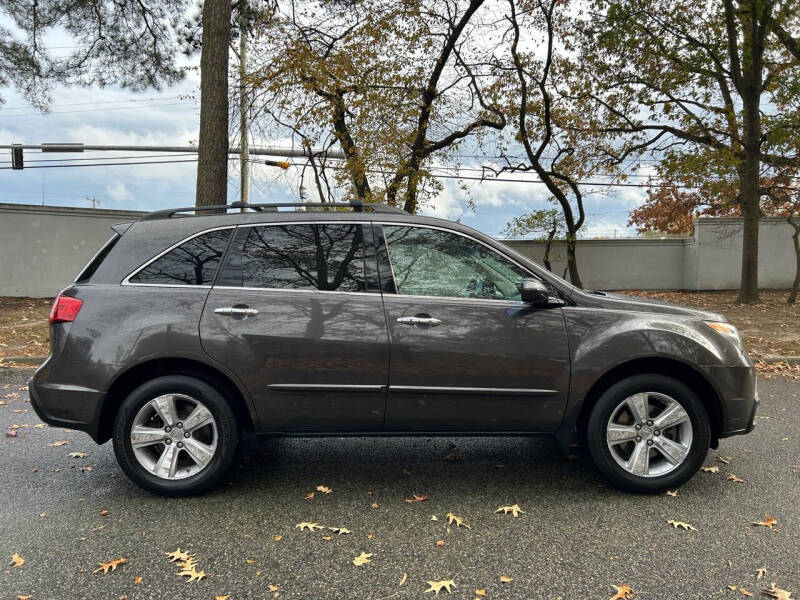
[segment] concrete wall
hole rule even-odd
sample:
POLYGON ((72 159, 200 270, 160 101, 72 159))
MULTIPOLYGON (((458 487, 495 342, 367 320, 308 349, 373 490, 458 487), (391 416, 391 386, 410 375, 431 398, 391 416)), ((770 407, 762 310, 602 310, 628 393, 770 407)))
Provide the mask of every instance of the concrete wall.
MULTIPOLYGON (((659 239, 582 240, 578 242, 577 255, 584 286, 591 289, 671 289, 714 290, 739 288, 742 220, 735 218, 697 219, 695 237, 659 239)), ((44 297, 53 296, 73 279, 99 248, 112 234, 111 225, 140 218, 142 212, 0 204, 0 296, 21 296, 44 297)), ((795 262, 791 237, 793 230, 783 219, 762 219, 759 252, 760 286, 766 288, 789 288, 794 278, 795 262)), ((545 244, 535 241, 506 241, 509 246, 541 263, 545 244)), ((566 266, 564 245, 556 243, 551 258, 554 272, 563 275, 566 266)))
POLYGON ((0 204, 0 296, 51 297, 70 282, 97 251, 113 234, 110 227, 115 224, 140 218, 145 213, 101 209, 53 207, 7 204, 0 204))

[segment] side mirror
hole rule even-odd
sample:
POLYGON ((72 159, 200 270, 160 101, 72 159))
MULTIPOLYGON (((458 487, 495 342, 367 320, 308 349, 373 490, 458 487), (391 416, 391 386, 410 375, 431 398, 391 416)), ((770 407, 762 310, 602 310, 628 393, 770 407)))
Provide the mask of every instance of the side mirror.
POLYGON ((535 306, 545 306, 549 304, 550 290, 544 283, 537 279, 529 278, 521 280, 520 288, 521 300, 535 306))

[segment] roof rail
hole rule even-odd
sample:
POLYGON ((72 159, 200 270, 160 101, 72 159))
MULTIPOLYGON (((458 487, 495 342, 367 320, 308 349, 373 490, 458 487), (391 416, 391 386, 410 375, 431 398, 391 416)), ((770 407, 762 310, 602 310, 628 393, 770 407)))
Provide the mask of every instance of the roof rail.
POLYGON ((174 208, 155 211, 145 215, 139 220, 154 220, 170 218, 177 214, 191 212, 195 213, 204 212, 226 212, 232 209, 241 209, 245 208, 260 212, 276 212, 280 208, 288 208, 303 209, 310 208, 322 210, 348 208, 356 212, 360 212, 364 210, 374 212, 400 214, 410 214, 399 208, 385 204, 370 203, 366 204, 359 201, 355 201, 347 203, 324 203, 320 202, 312 203, 273 203, 253 204, 237 201, 227 205, 197 206, 174 208))

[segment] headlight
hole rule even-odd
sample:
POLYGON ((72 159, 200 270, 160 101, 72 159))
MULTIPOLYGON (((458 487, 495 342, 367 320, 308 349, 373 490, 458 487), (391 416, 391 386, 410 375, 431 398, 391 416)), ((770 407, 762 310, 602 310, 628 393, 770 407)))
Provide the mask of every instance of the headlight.
POLYGON ((731 324, 726 322, 721 322, 707 321, 705 324, 716 331, 735 340, 741 347, 742 343, 741 336, 737 328, 731 324))

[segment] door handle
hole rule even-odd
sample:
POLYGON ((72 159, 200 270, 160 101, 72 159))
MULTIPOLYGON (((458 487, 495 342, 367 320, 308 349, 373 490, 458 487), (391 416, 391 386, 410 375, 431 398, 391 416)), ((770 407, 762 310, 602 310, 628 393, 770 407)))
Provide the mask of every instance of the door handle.
POLYGON ((415 325, 428 325, 435 326, 440 324, 441 320, 431 317, 418 317, 403 317, 397 318, 397 322, 402 324, 415 325))
POLYGON ((250 308, 232 307, 221 307, 213 310, 217 314, 229 316, 233 315, 252 316, 257 315, 259 311, 255 309, 250 308))

